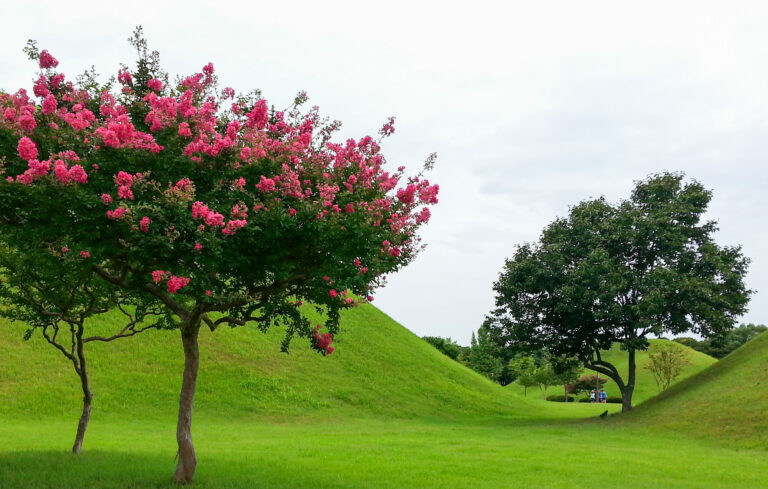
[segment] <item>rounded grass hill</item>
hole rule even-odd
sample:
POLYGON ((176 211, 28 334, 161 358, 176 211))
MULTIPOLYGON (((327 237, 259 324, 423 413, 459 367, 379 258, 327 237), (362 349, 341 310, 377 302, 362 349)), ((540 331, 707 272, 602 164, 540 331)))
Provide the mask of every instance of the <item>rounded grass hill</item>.
POLYGON ((660 395, 650 400, 631 412, 621 422, 647 425, 651 429, 676 431, 716 440, 742 448, 768 448, 768 333, 763 333, 736 350, 710 367, 674 385, 660 395))
MULTIPOLYGON (((279 352, 282 329, 274 329, 265 334, 252 327, 201 331, 200 342, 201 363, 195 405, 196 416, 272 418, 330 416, 369 416, 446 418, 524 417, 540 413, 542 408, 535 399, 523 399, 450 359, 371 305, 343 313, 342 331, 333 342, 337 349, 331 356, 324 357, 310 350, 304 339, 295 339, 289 354, 279 352)), ((138 336, 107 343, 86 344, 92 388, 94 392, 93 424, 101 417, 113 416, 175 420, 183 363, 181 344, 178 331, 150 331, 138 336)), ((5 416, 79 417, 81 395, 78 378, 67 360, 37 334, 26 343, 22 339, 25 325, 3 321, 0 325, 0 358, 4 359, 0 373, 0 405, 5 416)), ((122 318, 115 312, 96 318, 89 327, 95 332, 113 332, 122 318)), ((576 412, 562 412, 552 406, 552 416, 573 416, 576 412)), ((596 410, 584 406, 583 411, 587 416, 596 410)))

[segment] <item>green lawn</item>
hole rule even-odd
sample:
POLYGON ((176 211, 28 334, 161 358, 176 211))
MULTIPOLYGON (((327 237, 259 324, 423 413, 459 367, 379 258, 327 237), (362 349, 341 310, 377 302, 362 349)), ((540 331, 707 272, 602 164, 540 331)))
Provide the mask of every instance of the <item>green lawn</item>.
MULTIPOLYGON (((608 423, 571 423, 535 420, 486 423, 375 419, 359 420, 326 419, 307 423, 226 422, 220 419, 198 419, 195 431, 199 462, 195 488, 529 488, 533 487, 556 488, 759 488, 768 485, 768 459, 763 451, 740 451, 707 445, 684 438, 664 436, 633 429, 615 429, 608 423)), ((63 421, 26 421, 0 425, 0 439, 11 441, 11 451, 0 452, 0 487, 37 489, 98 488, 169 488, 175 453, 172 424, 153 421, 130 423, 118 420, 94 420, 86 452, 77 458, 61 450, 70 442, 72 427, 63 421)))
POLYGON ((668 431, 706 437, 734 447, 768 449, 768 333, 763 333, 727 356, 708 369, 674 386, 631 413, 621 422, 647 426, 656 431, 668 431))
MULTIPOLYGON (((605 409, 615 412, 618 406, 550 403, 500 387, 449 359, 371 306, 344 314, 345 333, 339 337, 337 354, 324 358, 297 344, 291 355, 278 354, 279 332, 264 334, 246 328, 201 335, 202 360, 193 431, 199 459, 195 488, 576 488, 729 488, 760 488, 768 486, 768 442, 752 443, 745 450, 734 436, 724 440, 658 427, 649 418, 617 416, 596 418, 605 409)), ((175 412, 183 360, 177 332, 155 332, 123 342, 89 346, 95 396, 93 413, 82 456, 68 454, 79 414, 77 378, 59 354, 38 339, 21 342, 22 325, 0 324, 0 489, 130 488, 136 489, 169 487, 175 463, 175 412)), ((115 316, 106 316, 94 328, 109 328, 115 316)))

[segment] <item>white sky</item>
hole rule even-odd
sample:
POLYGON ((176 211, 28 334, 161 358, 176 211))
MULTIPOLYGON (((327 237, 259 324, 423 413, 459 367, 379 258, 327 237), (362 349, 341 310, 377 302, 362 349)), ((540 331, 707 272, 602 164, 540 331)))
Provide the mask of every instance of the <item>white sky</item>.
POLYGON ((536 240, 542 228, 581 199, 603 195, 614 201, 629 195, 635 181, 660 170, 680 170, 715 191, 709 217, 720 221, 719 244, 741 244, 752 262, 747 284, 756 291, 744 321, 768 323, 768 256, 766 217, 768 174, 768 4, 761 2, 587 2, 417 2, 402 2, 286 2, 160 2, 1 2, 0 85, 5 91, 31 86, 35 67, 20 51, 30 37, 55 55, 70 76, 93 64, 102 75, 115 73, 120 62, 132 63, 135 58, 126 40, 136 24, 143 24, 151 48, 159 50, 166 71, 190 75, 212 60, 222 83, 243 92, 257 87, 276 107, 288 106, 296 92, 305 89, 324 114, 344 122, 341 138, 374 134, 389 115, 397 115, 396 134, 384 143, 385 153, 393 167, 403 163, 415 171, 431 151, 438 152, 438 164, 429 179, 441 187, 440 201, 423 236, 429 248, 376 295, 377 306, 419 335, 450 336, 465 345, 493 304, 492 284, 517 243, 536 240))

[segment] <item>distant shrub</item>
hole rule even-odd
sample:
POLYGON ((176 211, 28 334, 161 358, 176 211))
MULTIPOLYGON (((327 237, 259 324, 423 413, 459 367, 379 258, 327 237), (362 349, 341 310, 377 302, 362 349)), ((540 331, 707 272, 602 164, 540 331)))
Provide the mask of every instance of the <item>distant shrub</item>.
POLYGON ((609 403, 614 403, 621 404, 622 402, 622 397, 618 396, 616 397, 607 397, 606 402, 609 403))
MULTIPOLYGON (((551 395, 546 397, 547 402, 548 401, 557 402, 565 402, 565 396, 563 395, 551 395)), ((572 396, 568 396, 568 401, 566 402, 574 402, 574 397, 572 396)))

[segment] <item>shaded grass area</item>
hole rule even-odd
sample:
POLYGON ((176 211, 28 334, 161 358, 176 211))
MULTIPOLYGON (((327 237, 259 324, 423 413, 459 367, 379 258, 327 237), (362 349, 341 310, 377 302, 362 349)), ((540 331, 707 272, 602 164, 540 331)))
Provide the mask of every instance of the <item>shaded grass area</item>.
MULTIPOLYGON (((763 452, 733 450, 626 428, 617 429, 606 422, 576 422, 544 420, 510 420, 491 423, 449 422, 442 420, 330 420, 307 423, 225 423, 207 418, 194 430, 200 463, 194 487, 203 488, 473 488, 583 488, 593 487, 672 488, 760 488, 768 484, 768 460, 763 452)), ((0 487, 27 489, 110 488, 168 488, 174 465, 173 427, 148 421, 141 423, 94 423, 84 454, 77 458, 58 449, 70 442, 71 426, 59 421, 26 421, 10 423, 5 418, 0 426, 0 438, 11 441, 12 452, 0 452, 0 487)))

